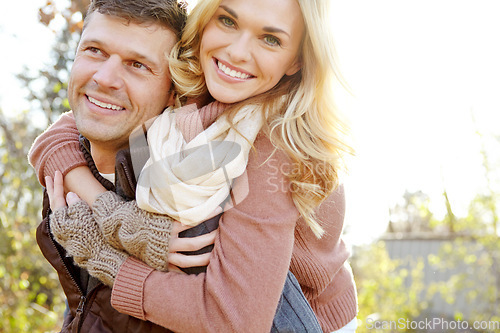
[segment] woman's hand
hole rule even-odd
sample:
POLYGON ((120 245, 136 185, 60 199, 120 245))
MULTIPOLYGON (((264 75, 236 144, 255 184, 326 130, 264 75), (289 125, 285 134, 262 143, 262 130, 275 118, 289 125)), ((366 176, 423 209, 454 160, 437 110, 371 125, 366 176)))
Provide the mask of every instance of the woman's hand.
POLYGON ((190 226, 185 226, 177 221, 173 221, 168 258, 169 262, 169 271, 183 272, 179 269, 182 268, 204 266, 208 265, 211 253, 212 252, 204 253, 205 254, 188 255, 177 252, 187 252, 196 251, 213 244, 217 235, 218 229, 215 230, 209 233, 194 237, 179 237, 179 234, 184 231, 191 228, 190 226))

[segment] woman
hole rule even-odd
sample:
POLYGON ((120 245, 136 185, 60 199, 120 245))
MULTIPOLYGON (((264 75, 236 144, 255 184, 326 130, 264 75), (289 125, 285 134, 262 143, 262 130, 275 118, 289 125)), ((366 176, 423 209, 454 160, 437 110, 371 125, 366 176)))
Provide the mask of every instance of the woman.
MULTIPOLYGON (((246 110, 255 124, 264 118, 261 129, 250 140, 255 151, 249 149, 246 170, 248 185, 245 198, 222 215, 218 234, 206 274, 188 277, 172 273, 156 271, 130 258, 124 260, 116 276, 112 301, 115 308, 140 316, 176 331, 224 330, 245 331, 268 331, 288 269, 296 275, 324 330, 331 331, 344 326, 356 316, 356 301, 352 276, 345 262, 348 254, 340 238, 343 218, 343 191, 337 190, 339 163, 342 151, 348 150, 340 138, 342 129, 331 99, 331 79, 335 77, 331 38, 323 26, 328 23, 327 8, 328 1, 294 0, 254 1, 224 0, 200 2, 191 14, 172 66, 173 79, 182 97, 199 98, 209 92, 212 99, 232 105, 217 107, 218 112, 230 120, 238 119, 240 110, 246 110), (139 276, 134 290, 128 277, 131 272, 139 276)), ((232 191, 238 193, 243 186, 237 180, 232 191)), ((144 202, 151 202, 146 195, 144 202)))

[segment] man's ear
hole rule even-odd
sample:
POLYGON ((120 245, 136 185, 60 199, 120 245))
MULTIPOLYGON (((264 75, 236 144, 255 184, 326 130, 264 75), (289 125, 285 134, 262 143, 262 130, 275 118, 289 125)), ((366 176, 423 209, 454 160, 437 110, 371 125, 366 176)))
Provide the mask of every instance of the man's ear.
POLYGON ((290 76, 294 75, 296 73, 301 69, 302 65, 302 63, 300 59, 296 59, 288 69, 285 73, 285 75, 290 76))

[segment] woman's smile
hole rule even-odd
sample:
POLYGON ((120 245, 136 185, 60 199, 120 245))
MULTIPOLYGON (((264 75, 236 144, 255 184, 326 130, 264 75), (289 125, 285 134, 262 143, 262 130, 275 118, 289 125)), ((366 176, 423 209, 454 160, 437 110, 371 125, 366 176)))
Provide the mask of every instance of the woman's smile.
POLYGON ((304 32, 304 24, 300 8, 296 0, 223 0, 205 28, 202 37, 200 49, 200 60, 207 87, 213 98, 224 103, 235 103, 266 92, 273 88, 281 79, 285 75, 294 75, 300 68, 299 51, 304 32))
POLYGON ((221 78, 225 79, 228 77, 232 79, 235 79, 236 82, 243 82, 249 79, 251 79, 255 77, 255 76, 243 70, 233 66, 227 63, 217 59, 214 59, 214 63, 215 62, 217 67, 218 67, 221 78))

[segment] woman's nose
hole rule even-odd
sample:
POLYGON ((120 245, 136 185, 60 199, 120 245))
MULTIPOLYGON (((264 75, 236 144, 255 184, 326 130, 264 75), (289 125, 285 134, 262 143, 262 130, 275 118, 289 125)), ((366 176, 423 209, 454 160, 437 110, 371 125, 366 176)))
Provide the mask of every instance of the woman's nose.
POLYGON ((251 58, 252 39, 250 35, 245 33, 241 33, 236 36, 232 39, 227 47, 227 51, 230 58, 234 63, 243 62, 248 62, 251 58))

